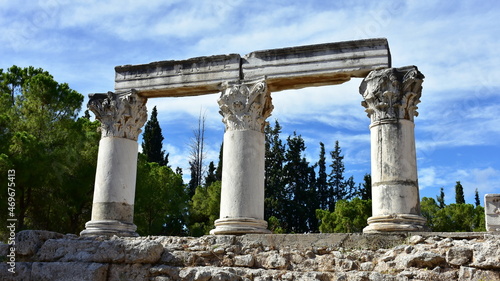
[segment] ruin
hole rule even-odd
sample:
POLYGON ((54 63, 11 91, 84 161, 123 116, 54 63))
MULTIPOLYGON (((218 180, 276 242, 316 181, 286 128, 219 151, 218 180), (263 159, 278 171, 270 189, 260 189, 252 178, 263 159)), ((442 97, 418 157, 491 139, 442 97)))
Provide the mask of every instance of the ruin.
POLYGON ((421 96, 423 76, 415 66, 392 68, 390 50, 386 39, 362 40, 259 51, 242 56, 236 54, 202 57, 176 61, 163 61, 140 65, 116 66, 115 92, 90 95, 89 108, 102 123, 102 138, 100 142, 92 215, 81 235, 102 235, 137 236, 133 222, 137 148, 137 137, 146 120, 146 102, 148 98, 175 97, 222 93, 218 101, 225 126, 220 217, 216 222, 211 234, 231 234, 270 233, 264 218, 264 155, 265 147, 264 126, 273 109, 271 93, 288 89, 298 89, 306 87, 340 84, 354 78, 364 78, 360 87, 360 92, 364 99, 362 105, 370 118, 373 213, 364 232, 425 231, 425 220, 420 214, 413 117, 418 115, 416 110, 421 96))
POLYGON ((486 230, 492 232, 500 232, 500 194, 487 194, 484 196, 485 208, 485 212, 486 230))

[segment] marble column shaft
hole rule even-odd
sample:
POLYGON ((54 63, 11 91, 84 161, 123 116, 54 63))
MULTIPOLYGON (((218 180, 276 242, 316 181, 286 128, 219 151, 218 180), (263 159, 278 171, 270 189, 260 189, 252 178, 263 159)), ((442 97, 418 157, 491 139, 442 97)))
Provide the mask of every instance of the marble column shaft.
POLYGON ((364 229, 364 233, 396 231, 424 231, 426 220, 420 214, 420 203, 418 183, 414 128, 414 116, 418 116, 417 105, 420 101, 423 80, 424 76, 413 66, 400 68, 390 68, 372 71, 363 81, 360 87, 360 92, 364 99, 362 103, 370 119, 371 143, 372 207, 372 216, 368 220, 368 226, 364 229))
POLYGON ((273 108, 269 91, 264 79, 258 81, 229 83, 223 84, 222 94, 218 101, 226 130, 224 136, 220 218, 215 221, 215 227, 210 234, 234 234, 257 233, 271 233, 267 228, 267 223, 264 219, 264 195, 265 153, 265 141, 264 128, 266 124, 266 118, 270 115, 273 108))
POLYGON ((138 143, 137 138, 141 131, 141 128, 147 120, 146 99, 139 96, 133 91, 122 93, 94 94, 90 96, 88 107, 96 116, 101 123, 101 138, 99 146, 91 221, 86 223, 86 229, 82 231, 80 235, 106 235, 129 236, 138 236, 133 220, 137 164, 138 143))

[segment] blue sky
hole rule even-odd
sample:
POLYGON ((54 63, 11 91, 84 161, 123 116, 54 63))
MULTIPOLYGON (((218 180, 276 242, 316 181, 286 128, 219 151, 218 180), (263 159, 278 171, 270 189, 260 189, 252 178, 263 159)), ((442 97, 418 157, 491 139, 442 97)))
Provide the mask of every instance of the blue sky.
MULTIPOLYGON (((211 0, 86 1, 54 0, 29 2, 0 0, 0 67, 5 69, 13 65, 40 67, 50 72, 58 82, 65 82, 82 94, 112 91, 114 86, 114 66, 128 64, 140 64, 164 60, 178 60, 201 56, 235 53, 243 55, 258 50, 380 37, 388 38, 394 68, 414 64, 426 76, 418 116, 415 120, 419 181, 421 196, 435 197, 443 186, 447 203, 454 203, 454 188, 456 180, 463 183, 467 203, 473 203, 474 192, 477 187, 482 200, 485 193, 500 193, 500 37, 500 1, 362 1, 358 0, 318 1, 271 0, 261 1, 211 0)), ((335 140, 339 140, 345 156, 346 176, 354 175, 356 182, 361 182, 364 174, 370 171, 369 120, 360 104, 362 99, 358 89, 361 79, 354 79, 342 85, 278 92, 272 94, 275 109, 268 121, 278 119, 283 128, 283 139, 297 130, 307 144, 306 158, 313 163, 317 161, 320 141, 324 142, 328 151, 333 149, 335 140)), ((189 146, 200 112, 206 116, 206 162, 217 159, 224 128, 217 107, 217 94, 196 97, 149 99, 148 108, 157 107, 165 140, 164 147, 170 155, 170 166, 183 168, 185 175, 189 175, 188 164, 189 146)))

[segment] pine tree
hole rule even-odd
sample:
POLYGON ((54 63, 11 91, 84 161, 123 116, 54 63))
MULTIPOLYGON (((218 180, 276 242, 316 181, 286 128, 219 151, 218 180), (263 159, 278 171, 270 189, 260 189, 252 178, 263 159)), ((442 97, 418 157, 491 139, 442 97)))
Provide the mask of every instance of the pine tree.
POLYGON ((445 196, 444 191, 442 186, 440 190, 440 195, 436 198, 439 205, 440 210, 441 209, 445 207, 446 206, 445 203, 445 196))
POLYGON ((465 204, 464 193, 463 188, 459 180, 458 182, 457 180, 455 188, 455 193, 456 203, 459 204, 465 204))
POLYGON ((143 135, 142 153, 146 155, 147 162, 153 162, 157 163, 161 166, 166 166, 168 163, 168 153, 165 157, 165 152, 162 148, 162 143, 164 139, 157 117, 157 110, 155 105, 152 111, 151 115, 150 120, 146 123, 143 135))
POLYGON ((480 199, 479 196, 478 190, 476 187, 475 192, 475 206, 477 207, 481 205, 480 199))

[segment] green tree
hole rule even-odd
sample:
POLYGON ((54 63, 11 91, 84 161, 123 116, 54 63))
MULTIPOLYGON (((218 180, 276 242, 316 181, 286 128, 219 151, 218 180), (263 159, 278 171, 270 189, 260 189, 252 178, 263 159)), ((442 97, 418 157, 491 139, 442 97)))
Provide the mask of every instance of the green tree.
MULTIPOLYGON (((0 171, 16 169, 16 215, 19 230, 28 228, 35 229, 39 228, 64 232, 71 232, 80 227, 83 209, 88 208, 88 196, 82 196, 86 191, 72 189, 82 186, 89 187, 94 178, 79 178, 81 183, 73 184, 75 173, 78 169, 84 169, 84 163, 96 155, 82 155, 83 151, 74 148, 96 140, 91 136, 85 140, 86 134, 82 134, 82 127, 87 125, 78 123, 77 116, 83 101, 83 96, 70 88, 67 83, 59 83, 47 72, 39 68, 30 67, 24 68, 13 66, 6 71, 0 70, 0 171), (79 206, 68 213, 66 202, 77 201, 79 206)), ((0 200, 7 203, 2 193, 0 200)))
POLYGON ((281 139, 280 140, 281 127, 278 121, 276 119, 274 128, 268 124, 265 128, 265 136, 266 140, 265 147, 265 202, 264 216, 266 220, 273 216, 279 218, 283 218, 285 214, 285 187, 284 174, 285 152, 285 147, 281 139))
POLYGON ((164 139, 161 128, 158 121, 157 116, 157 111, 156 106, 154 106, 150 118, 147 122, 145 126, 143 135, 142 152, 145 155, 148 162, 153 162, 157 163, 161 166, 165 166, 168 165, 168 154, 165 155, 165 151, 162 148, 162 143, 164 139))
POLYGON ((477 207, 481 205, 481 201, 480 201, 478 189, 476 187, 475 192, 475 206, 477 207))
POLYGON ((315 188, 315 176, 313 167, 310 166, 303 154, 306 148, 305 143, 301 136, 295 133, 287 138, 287 149, 285 154, 284 177, 286 185, 286 191, 285 212, 284 216, 286 229, 290 232, 300 233, 317 231, 318 224, 314 212, 319 206, 316 199, 315 188))
POLYGON ((484 210, 481 206, 474 208, 473 204, 466 204, 463 203, 459 204, 451 204, 442 209, 438 210, 433 219, 432 217, 433 231, 450 232, 462 232, 485 231, 484 224, 484 210))
MULTIPOLYGON (((427 197, 423 197, 420 203, 421 209, 421 215, 426 218, 427 222, 427 225, 431 230, 434 229, 434 219, 436 216, 437 212, 441 209, 438 205, 434 199, 434 198, 427 197)), ((438 199, 439 201, 439 196, 438 199)))
POLYGON ((319 159, 317 163, 318 169, 318 176, 316 182, 316 186, 318 197, 318 202, 319 208, 325 210, 330 209, 328 204, 330 195, 326 169, 326 165, 325 148, 324 144, 320 141, 320 152, 319 159))
POLYGON ((329 182, 330 188, 328 192, 329 201, 328 204, 328 208, 331 213, 334 210, 336 201, 345 199, 346 196, 344 188, 345 187, 344 182, 344 176, 343 174, 345 169, 343 162, 343 155, 341 155, 341 149, 338 141, 336 141, 334 151, 331 151, 330 154, 332 158, 332 162, 330 166, 331 170, 329 177, 329 182))
POLYGON ((330 189, 329 191, 330 201, 328 205, 330 211, 333 211, 335 207, 335 202, 342 200, 348 200, 354 197, 359 192, 356 187, 352 176, 346 180, 344 178, 344 173, 345 169, 343 161, 344 157, 342 154, 342 151, 338 141, 336 141, 334 150, 330 152, 332 158, 331 169, 329 176, 329 181, 330 189))
POLYGON ((316 215, 320 222, 319 230, 323 233, 345 233, 362 232, 363 228, 367 226, 367 220, 371 215, 371 200, 363 200, 357 197, 349 201, 347 200, 338 200, 336 205, 334 213, 327 210, 316 209, 316 215))
POLYGON ((273 234, 281 234, 285 233, 285 231, 281 226, 282 224, 280 220, 274 216, 272 216, 267 220, 268 222, 268 227, 270 231, 272 231, 273 234))
POLYGON ((215 177, 217 181, 221 181, 222 180, 222 176, 223 158, 223 142, 220 147, 219 156, 219 161, 217 165, 217 167, 215 173, 215 177))
POLYGON ((451 232, 462 232, 485 231, 484 212, 484 208, 480 206, 475 207, 471 204, 453 204, 447 205, 441 208, 433 198, 424 197, 421 201, 421 213, 427 220, 427 224, 432 231, 451 232))
POLYGON ((363 200, 367 200, 371 199, 372 195, 371 180, 371 175, 369 174, 365 174, 363 180, 363 184, 359 186, 359 190, 357 195, 363 200))
POLYGON ((210 230, 214 229, 214 221, 219 218, 220 211, 221 181, 216 181, 207 187, 201 186, 197 187, 191 201, 189 209, 190 216, 189 225, 189 234, 196 237, 208 234, 210 230))
POLYGON ((456 183, 455 190, 455 195, 456 203, 459 204, 463 204, 465 203, 464 192, 463 188, 460 182, 461 181, 457 181, 456 183))
POLYGON ((217 177, 216 172, 216 168, 213 161, 212 160, 209 164, 208 168, 208 172, 205 178, 205 186, 209 186, 214 182, 218 180, 217 177))
POLYGON ((182 176, 174 172, 170 167, 162 166, 154 162, 148 162, 145 155, 139 154, 138 167, 134 218, 134 222, 138 228, 138 233, 142 235, 181 235, 185 234, 184 228, 186 224, 186 220, 189 196, 188 198, 186 186, 183 183, 182 176))
POLYGON ((445 196, 444 191, 442 186, 440 189, 440 194, 437 198, 437 202, 439 203, 439 208, 441 209, 445 207, 446 206, 445 201, 445 196))

